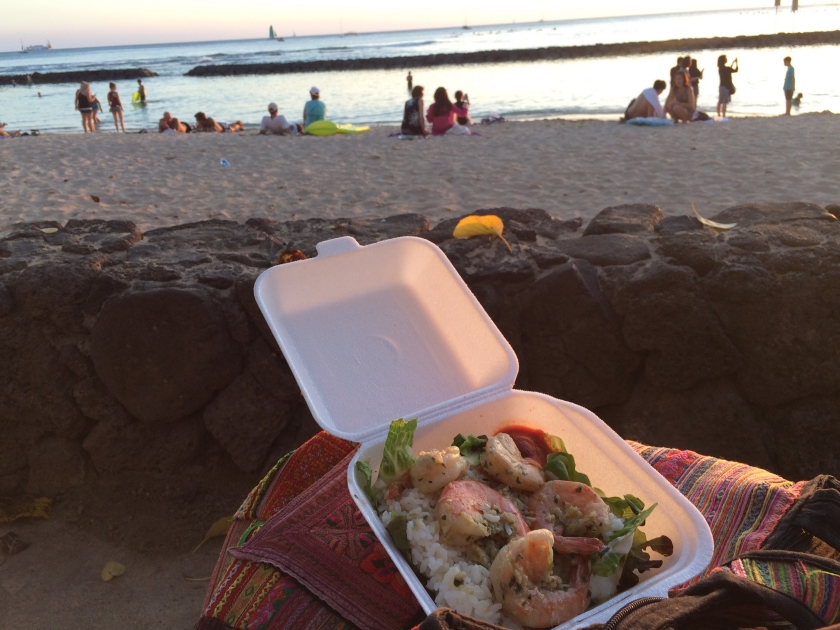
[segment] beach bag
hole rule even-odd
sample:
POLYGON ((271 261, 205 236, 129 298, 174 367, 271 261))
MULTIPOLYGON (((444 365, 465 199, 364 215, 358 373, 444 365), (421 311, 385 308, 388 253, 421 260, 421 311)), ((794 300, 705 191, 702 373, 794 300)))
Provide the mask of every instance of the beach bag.
POLYGON ((730 96, 734 95, 736 92, 736 87, 734 86, 734 82, 733 84, 730 84, 729 89, 730 96))

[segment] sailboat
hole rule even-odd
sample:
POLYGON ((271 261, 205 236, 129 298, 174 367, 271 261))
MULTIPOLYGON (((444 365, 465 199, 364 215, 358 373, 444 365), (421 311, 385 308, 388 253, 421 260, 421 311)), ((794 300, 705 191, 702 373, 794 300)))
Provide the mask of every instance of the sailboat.
POLYGON ((269 34, 269 38, 278 41, 283 41, 285 40, 281 37, 277 37, 272 25, 270 25, 269 34))

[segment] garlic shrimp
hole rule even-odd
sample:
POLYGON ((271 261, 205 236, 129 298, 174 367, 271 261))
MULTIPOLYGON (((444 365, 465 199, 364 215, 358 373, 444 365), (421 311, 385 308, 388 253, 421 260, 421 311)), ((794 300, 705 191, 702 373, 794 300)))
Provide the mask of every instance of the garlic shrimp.
POLYGON ((545 482, 545 475, 540 465, 535 460, 523 458, 516 444, 511 436, 505 433, 500 433, 489 438, 480 459, 481 466, 491 477, 517 491, 526 492, 533 492, 539 489, 545 482))
POLYGON ((612 516, 608 506, 604 502, 590 487, 578 482, 556 480, 546 482, 540 490, 532 494, 528 501, 528 507, 533 516, 534 526, 550 530, 555 537, 554 548, 561 553, 571 553, 588 554, 596 552, 603 548, 603 538, 612 532, 612 516))
POLYGON ((520 511, 512 501, 488 486, 473 480, 456 480, 445 486, 435 509, 435 515, 440 527, 441 538, 447 543, 455 545, 466 545, 486 537, 501 533, 522 536, 527 533, 529 529, 520 511))

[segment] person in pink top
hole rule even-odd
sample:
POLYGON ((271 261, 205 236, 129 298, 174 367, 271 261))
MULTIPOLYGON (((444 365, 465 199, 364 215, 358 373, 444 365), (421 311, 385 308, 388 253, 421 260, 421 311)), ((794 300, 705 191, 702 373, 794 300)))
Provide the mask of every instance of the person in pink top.
POLYGON ((439 87, 434 94, 434 102, 429 108, 426 115, 427 120, 432 124, 432 135, 444 135, 448 130, 452 128, 455 121, 456 116, 466 117, 468 114, 467 110, 460 108, 452 103, 445 88, 439 87))

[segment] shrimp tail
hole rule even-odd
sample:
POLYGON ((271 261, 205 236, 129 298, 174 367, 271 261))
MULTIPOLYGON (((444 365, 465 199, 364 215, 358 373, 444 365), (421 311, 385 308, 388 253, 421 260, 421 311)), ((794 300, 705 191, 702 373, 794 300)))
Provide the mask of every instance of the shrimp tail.
POLYGON ((587 555, 601 551, 604 547, 604 543, 599 538, 583 537, 573 537, 555 536, 553 548, 559 553, 564 554, 574 554, 587 555))

